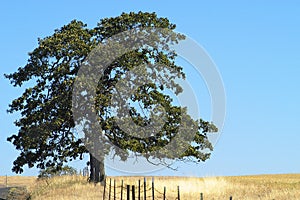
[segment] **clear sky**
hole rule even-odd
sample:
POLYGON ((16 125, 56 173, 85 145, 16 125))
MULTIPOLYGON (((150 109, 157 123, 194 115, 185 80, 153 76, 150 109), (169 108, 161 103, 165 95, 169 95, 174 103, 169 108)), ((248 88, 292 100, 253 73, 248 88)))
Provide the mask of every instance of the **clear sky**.
MULTIPOLYGON (((168 0, 160 1, 156 0, 150 1, 124 0, 98 1, 56 1, 19 1, 14 0, 1 2, 0 11, 1 26, 0 37, 0 86, 1 90, 0 111, 0 175, 14 175, 11 171, 13 161, 18 154, 13 145, 6 142, 6 138, 17 130, 12 123, 19 116, 7 114, 6 110, 11 100, 21 95, 22 89, 12 87, 2 74, 16 71, 19 66, 24 66, 28 58, 28 52, 32 51, 37 45, 37 38, 51 35, 55 29, 59 28, 74 19, 80 20, 87 23, 89 27, 94 27, 101 18, 117 16, 123 12, 140 11, 156 12, 160 16, 168 18, 178 26, 176 30, 186 34, 203 46, 215 62, 222 77, 226 93, 226 119, 222 134, 211 157, 207 162, 199 164, 179 164, 180 168, 177 172, 169 170, 158 171, 153 175, 195 175, 199 176, 220 175, 270 174, 279 173, 300 173, 300 161, 299 157, 300 149, 300 95, 299 91, 300 83, 300 3, 296 1, 274 1, 270 0, 238 1, 201 1, 197 0, 173 1, 168 0)), ((36 175, 37 169, 25 171, 24 175, 36 175)), ((108 175, 117 175, 121 173, 108 169, 108 175)), ((75 162, 75 166, 81 166, 79 162, 75 162)))

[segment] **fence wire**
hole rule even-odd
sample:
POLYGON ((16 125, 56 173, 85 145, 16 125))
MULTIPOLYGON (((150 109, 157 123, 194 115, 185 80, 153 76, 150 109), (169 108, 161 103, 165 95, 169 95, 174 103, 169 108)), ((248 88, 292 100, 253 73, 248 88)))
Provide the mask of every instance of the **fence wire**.
MULTIPOLYGON (((163 200, 161 199, 170 200, 176 200, 180 199, 180 190, 179 185, 177 190, 168 190, 164 185, 163 191, 162 193, 160 189, 157 189, 154 184, 154 189, 152 186, 155 182, 148 184, 143 181, 139 181, 139 184, 135 184, 129 183, 131 184, 126 184, 122 179, 121 184, 122 185, 118 185, 116 181, 110 179, 109 181, 105 180, 105 186, 104 184, 105 190, 103 191, 106 191, 104 195, 103 200, 115 200, 115 199, 127 200, 127 196, 129 192, 130 200, 132 200, 132 188, 133 186, 135 191, 134 193, 135 199, 133 200, 144 200, 145 196, 144 197, 145 191, 146 193, 146 199, 149 200, 163 200), (173 193, 173 198, 168 197, 168 193, 173 193), (128 191, 127 190, 127 186, 129 185, 129 191, 128 191), (145 185, 146 186, 146 192, 145 190, 145 185), (153 195, 153 191, 154 193, 154 198, 153 195), (121 198, 122 195, 122 199, 121 198)), ((203 193, 199 192, 200 196, 200 200, 203 200, 203 193)), ((232 200, 232 196, 228 199, 232 200)))

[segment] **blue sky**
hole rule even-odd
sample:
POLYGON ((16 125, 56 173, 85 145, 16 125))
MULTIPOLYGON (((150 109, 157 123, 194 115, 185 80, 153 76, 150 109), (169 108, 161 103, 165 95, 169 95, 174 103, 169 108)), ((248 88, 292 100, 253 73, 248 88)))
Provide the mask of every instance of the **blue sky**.
MULTIPOLYGON (((19 116, 7 114, 6 110, 11 100, 21 95, 22 89, 12 87, 8 80, 4 79, 3 74, 14 72, 20 66, 24 66, 28 58, 27 53, 33 50, 37 45, 37 38, 51 35, 55 29, 60 27, 74 19, 80 20, 87 23, 89 27, 94 27, 101 18, 121 15, 122 12, 141 11, 157 12, 158 16, 167 17, 172 22, 177 24, 177 31, 184 33, 191 37, 204 47, 216 64, 222 77, 226 93, 226 117, 224 129, 210 160, 200 164, 179 164, 179 171, 164 170, 154 173, 154 175, 195 175, 199 176, 218 175, 266 174, 283 173, 300 173, 300 129, 299 125, 300 117, 300 95, 299 91, 300 81, 299 77, 300 71, 300 4, 296 1, 197 1, 172 1, 168 0, 162 1, 155 0, 149 1, 124 0, 120 1, 50 1, 41 2, 31 0, 27 1, 13 1, 1 2, 0 13, 1 22, 0 41, 0 86, 1 90, 0 107, 0 175, 14 175, 11 171, 12 163, 18 153, 10 143, 6 142, 6 138, 17 130, 12 123, 19 116)), ((25 171, 24 175, 36 175, 37 169, 25 171)), ((119 175, 116 171, 108 169, 107 174, 112 175, 119 175)), ((80 162, 75 162, 75 166, 80 166, 80 162)))

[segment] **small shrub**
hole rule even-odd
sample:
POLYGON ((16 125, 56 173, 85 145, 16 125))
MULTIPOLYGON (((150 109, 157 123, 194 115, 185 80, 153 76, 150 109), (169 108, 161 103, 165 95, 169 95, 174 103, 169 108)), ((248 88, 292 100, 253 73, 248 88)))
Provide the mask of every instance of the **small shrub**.
POLYGON ((75 175, 77 174, 77 170, 74 168, 69 166, 65 166, 60 169, 58 169, 54 167, 49 167, 45 169, 40 171, 38 177, 39 179, 44 178, 50 178, 55 176, 70 175, 75 175))

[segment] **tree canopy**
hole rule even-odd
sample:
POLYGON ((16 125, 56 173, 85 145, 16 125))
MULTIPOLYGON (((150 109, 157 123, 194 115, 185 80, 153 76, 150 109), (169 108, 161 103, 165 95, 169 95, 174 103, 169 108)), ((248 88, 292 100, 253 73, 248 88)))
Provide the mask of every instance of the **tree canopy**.
MULTIPOLYGON (((167 41, 176 43, 184 39, 184 35, 173 32, 176 26, 166 18, 160 18, 154 13, 140 12, 121 13, 121 16, 102 19, 95 28, 88 28, 83 22, 75 20, 57 30, 50 36, 38 40, 38 46, 30 53, 27 64, 11 74, 4 75, 11 81, 12 86, 20 86, 29 81, 32 85, 24 90, 22 95, 14 100, 9 106, 8 113, 21 112, 21 117, 14 123, 19 128, 18 132, 9 137, 8 141, 12 142, 20 154, 14 162, 13 171, 22 174, 24 165, 44 169, 50 167, 62 168, 63 164, 73 159, 82 158, 83 154, 90 153, 97 154, 92 149, 91 141, 102 142, 97 134, 89 135, 87 129, 92 127, 86 115, 74 119, 74 112, 83 112, 84 106, 80 100, 92 97, 97 120, 98 133, 108 142, 100 157, 91 154, 91 165, 98 165, 102 162, 101 158, 109 153, 112 147, 116 147, 114 153, 122 159, 126 160, 129 152, 134 152, 138 156, 144 156, 151 162, 150 158, 157 158, 163 163, 163 158, 183 160, 192 158, 197 162, 208 159, 213 148, 208 139, 207 133, 218 131, 213 124, 202 119, 194 119, 188 114, 187 109, 174 104, 172 97, 165 92, 170 90, 177 94, 182 93, 182 87, 173 80, 176 78, 185 79, 184 67, 176 65, 176 52, 161 46, 167 41), (123 32, 132 30, 137 32, 144 28, 152 28, 166 30, 169 32, 159 32, 151 44, 132 49, 116 58, 102 70, 94 93, 91 97, 80 88, 76 88, 77 95, 74 100, 74 86, 78 81, 78 75, 83 65, 91 64, 89 69, 94 70, 95 65, 100 61, 90 60, 90 54, 101 55, 105 54, 102 47, 106 45, 110 38, 123 32), (85 122, 85 138, 77 137, 76 125, 85 122), (161 129, 156 129, 152 121, 164 119, 161 129), (192 140, 187 139, 185 134, 177 134, 180 132, 193 134, 192 140), (173 141, 173 151, 163 148, 173 141), (112 104, 113 98, 118 98, 118 104, 112 104), (139 84, 144 80, 139 77, 147 77, 145 84, 139 84), (130 123, 124 123, 129 119, 133 122, 130 127, 130 123), (142 129, 153 126, 151 130, 142 129), (140 66, 138 70, 134 70, 136 66, 140 66), (125 78, 128 82, 122 82, 125 78), (160 111, 162 106, 164 112, 160 111), (132 92, 128 95, 128 90, 132 92)), ((145 32, 144 37, 152 37, 145 32)), ((97 76, 90 74, 91 78, 97 76)), ((83 78, 88 79, 88 74, 83 78)))

